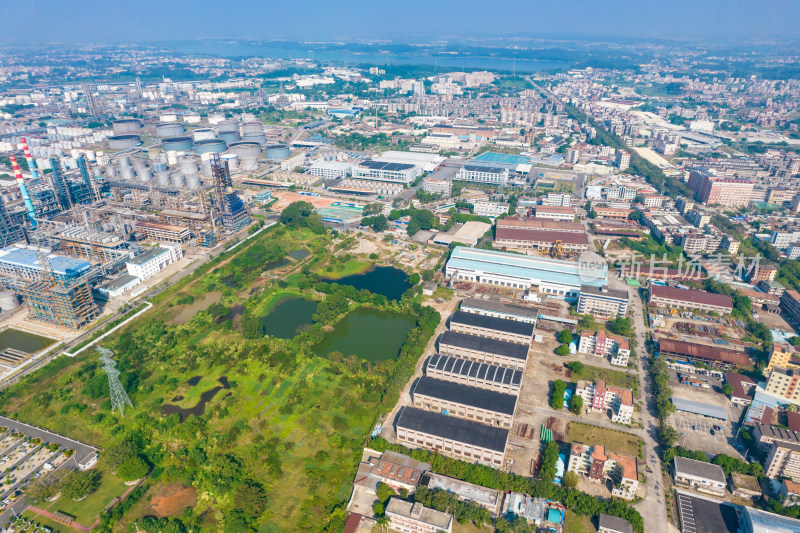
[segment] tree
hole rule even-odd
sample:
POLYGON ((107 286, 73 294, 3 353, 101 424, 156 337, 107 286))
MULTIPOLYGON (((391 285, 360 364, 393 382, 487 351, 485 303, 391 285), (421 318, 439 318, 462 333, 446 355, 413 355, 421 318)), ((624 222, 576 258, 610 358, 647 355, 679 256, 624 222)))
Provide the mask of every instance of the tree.
POLYGON ((77 501, 82 499, 96 491, 99 487, 102 479, 102 475, 100 471, 96 470, 80 471, 82 470, 74 470, 65 479, 61 489, 62 494, 67 497, 77 501))
POLYGON ((35 479, 31 482, 26 490, 26 497, 28 502, 35 505, 41 504, 53 498, 60 492, 62 483, 64 479, 70 472, 66 469, 59 469, 45 476, 35 479))
POLYGON ((381 482, 378 485, 376 489, 376 495, 378 499, 382 504, 386 504, 386 503, 392 496, 396 496, 396 492, 393 488, 386 484, 381 482))
POLYGON ((543 480, 550 482, 553 481, 557 472, 557 463, 559 451, 558 444, 554 441, 550 441, 546 446, 543 454, 541 466, 539 473, 539 477, 543 480))
POLYGON ((578 374, 580 374, 583 370, 585 366, 582 362, 578 361, 574 361, 567 363, 566 366, 571 372, 578 374))
POLYGON ((559 331, 557 335, 557 339, 560 343, 564 344, 568 344, 573 341, 572 334, 568 329, 564 329, 559 331))
POLYGON ((664 423, 663 423, 661 427, 659 428, 657 437, 660 444, 663 446, 668 448, 674 446, 678 441, 680 436, 677 430, 673 427, 664 423))
POLYGON ((560 356, 565 356, 570 354, 570 350, 569 346, 565 344, 561 344, 555 351, 556 354, 560 356))
POLYGON ((571 489, 575 489, 579 480, 578 476, 574 471, 570 471, 565 473, 562 479, 562 485, 566 488, 571 489))
POLYGON ((224 521, 224 533, 244 533, 256 531, 256 529, 249 518, 242 510, 235 509, 226 514, 224 521))
POLYGON ((419 223, 414 219, 413 219, 408 223, 407 230, 407 234, 411 237, 417 233, 421 228, 419 223))
POLYGON ((581 315, 578 321, 578 325, 581 330, 597 330, 597 323, 592 315, 581 315))
POLYGON ((793 345, 791 346, 796 346, 800 345, 800 337, 796 336, 792 336, 792 337, 788 339, 789 344, 793 345))
POLYGON ((125 481, 132 481, 140 479, 146 475, 150 469, 149 466, 145 460, 139 456, 133 456, 118 466, 117 473, 118 477, 125 481))
POLYGON ((577 394, 573 394, 570 398, 569 405, 569 410, 574 414, 580 416, 583 405, 583 398, 577 394))
POLYGON ((420 274, 415 272, 409 276, 409 280, 408 280, 411 285, 415 285, 419 283, 421 278, 420 274))
POLYGON ((256 339, 264 337, 264 325, 260 318, 252 315, 246 315, 242 317, 241 322, 242 335, 247 339, 256 339))
POLYGON ((564 394, 566 391, 566 383, 560 379, 553 382, 553 388, 551 398, 551 405, 554 409, 559 410, 564 407, 564 394))
POLYGON ((280 222, 288 227, 296 228, 304 225, 303 219, 311 215, 314 211, 314 207, 311 203, 303 201, 297 201, 288 205, 281 213, 280 218, 280 222))
POLYGON ((235 495, 234 502, 235 508, 241 510, 247 515, 254 518, 258 517, 263 514, 267 506, 268 500, 266 493, 262 485, 253 481, 249 481, 238 488, 235 495))
POLYGON ((729 396, 733 393, 734 389, 733 389, 732 385, 726 383, 722 386, 722 390, 724 394, 729 396))
POLYGON ((367 227, 371 227, 375 232, 381 232, 389 229, 389 225, 388 220, 385 215, 381 214, 377 215, 363 218, 360 225, 367 227))
POLYGON ((609 323, 609 328, 612 332, 622 336, 629 337, 632 335, 633 331, 632 324, 630 319, 622 317, 618 317, 609 323))

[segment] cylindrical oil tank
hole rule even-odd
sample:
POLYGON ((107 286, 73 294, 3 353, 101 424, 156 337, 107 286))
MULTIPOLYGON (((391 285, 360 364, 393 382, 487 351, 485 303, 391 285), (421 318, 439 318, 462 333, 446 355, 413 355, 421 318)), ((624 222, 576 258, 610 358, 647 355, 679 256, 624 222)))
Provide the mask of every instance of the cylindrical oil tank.
POLYGON ((254 122, 246 122, 241 125, 241 130, 243 136, 249 133, 264 133, 264 128, 261 122, 254 122))
POLYGON ((203 140, 212 139, 216 138, 216 135, 213 129, 207 128, 198 128, 192 131, 193 138, 195 142, 203 140))
POLYGON ((152 174, 149 168, 145 166, 136 169, 137 174, 137 178, 141 181, 148 182, 152 181, 152 174))
POLYGON ((167 123, 163 122, 156 125, 156 134, 160 137, 166 138, 171 137, 179 136, 185 133, 185 128, 183 124, 175 122, 169 122, 167 123))
POLYGON ((199 187, 201 183, 199 174, 191 174, 186 176, 186 189, 195 189, 199 187))
POLYGON ((227 146, 224 140, 218 139, 207 139, 205 140, 197 141, 195 144, 195 151, 197 154, 210 153, 223 153, 227 150, 227 146))
POLYGON ((262 145, 266 144, 266 136, 264 132, 250 132, 252 133, 247 133, 242 136, 242 140, 250 142, 256 142, 262 145))
POLYGON ((176 122, 178 119, 177 113, 172 112, 161 113, 160 118, 161 122, 176 122))
POLYGON ((180 188, 184 186, 186 181, 185 175, 180 172, 173 172, 170 178, 170 182, 173 188, 180 188))
POLYGON ((233 143, 229 148, 229 152, 238 156, 241 170, 250 171, 257 169, 257 160, 261 153, 261 146, 258 142, 240 141, 242 142, 233 143))
POLYGON ((225 132, 231 132, 235 131, 238 132, 238 123, 234 120, 224 120, 218 123, 218 130, 220 133, 225 132))
POLYGON ((126 150, 142 144, 142 142, 139 135, 131 134, 125 134, 121 135, 116 135, 108 137, 109 148, 113 150, 126 150))
POLYGON ((227 162, 229 170, 231 171, 238 170, 239 166, 239 158, 236 154, 232 153, 225 153, 220 156, 221 160, 227 162))
POLYGON ((188 151, 192 150, 193 146, 193 142, 191 137, 183 136, 176 137, 165 138, 162 142, 162 146, 164 150, 169 152, 174 151, 188 151))
POLYGON ((274 161, 278 161, 288 159, 290 156, 290 150, 288 146, 283 144, 273 144, 265 147, 265 153, 268 160, 274 161))
POLYGON ((184 156, 179 162, 180 166, 180 170, 184 175, 196 174, 198 171, 198 167, 195 160, 195 156, 184 156))
POLYGON ((133 168, 129 166, 121 166, 120 169, 119 176, 120 180, 131 181, 135 179, 135 173, 133 168))
POLYGON ((239 141, 240 139, 239 133, 236 131, 220 131, 218 137, 219 138, 225 141, 228 146, 234 143, 239 141))
POLYGON ((161 171, 156 176, 156 185, 163 187, 169 185, 170 177, 170 171, 161 171))
POLYGON ((116 120, 112 124, 113 130, 115 135, 122 135, 131 133, 136 132, 142 128, 142 122, 138 119, 130 118, 116 120))
POLYGON ((196 124, 201 122, 201 117, 199 113, 187 113, 183 115, 183 119, 185 123, 192 124, 196 124))
POLYGON ((11 311, 19 307, 19 299, 13 290, 6 290, 1 292, 0 293, 0 308, 4 311, 11 311))

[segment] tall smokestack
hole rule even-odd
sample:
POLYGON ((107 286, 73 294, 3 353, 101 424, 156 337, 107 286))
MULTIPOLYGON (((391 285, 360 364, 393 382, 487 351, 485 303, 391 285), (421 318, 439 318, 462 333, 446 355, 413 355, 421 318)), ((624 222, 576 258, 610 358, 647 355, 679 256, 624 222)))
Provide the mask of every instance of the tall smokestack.
POLYGON ((30 171, 34 180, 40 179, 40 178, 36 164, 32 157, 25 138, 21 137, 21 142, 26 160, 28 164, 30 171))
POLYGON ((23 177, 15 156, 11 155, 9 158, 11 162, 18 186, 20 190, 23 200, 25 206, 33 227, 36 228, 38 224, 36 220, 36 214, 35 209, 28 191, 23 179, 23 177))

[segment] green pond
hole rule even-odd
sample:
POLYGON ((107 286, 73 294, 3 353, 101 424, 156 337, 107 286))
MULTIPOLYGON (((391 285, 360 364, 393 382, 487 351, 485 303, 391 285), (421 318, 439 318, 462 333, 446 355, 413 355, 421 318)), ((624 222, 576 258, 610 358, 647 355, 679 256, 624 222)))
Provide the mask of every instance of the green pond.
POLYGON ((364 273, 347 276, 337 279, 323 279, 332 283, 337 283, 341 285, 349 285, 359 290, 365 289, 375 294, 381 294, 392 300, 399 300, 402 296, 411 286, 408 280, 408 275, 402 270, 392 267, 378 266, 364 273))
POLYGON ((260 318, 264 326, 266 336, 267 335, 285 339, 293 338, 297 333, 298 328, 312 323, 312 317, 317 308, 317 302, 312 300, 307 300, 300 297, 287 296, 287 297, 279 301, 270 313, 260 318))
POLYGON ((56 342, 54 339, 37 335, 23 331, 10 328, 0 332, 0 351, 4 350, 7 348, 12 348, 29 353, 34 353, 40 351, 56 342))
POLYGON ((415 319, 401 314, 365 307, 360 307, 346 315, 325 337, 314 349, 316 355, 325 356, 335 351, 340 352, 345 355, 355 355, 368 361, 377 362, 396 358, 406 338, 407 334, 417 324, 415 319))

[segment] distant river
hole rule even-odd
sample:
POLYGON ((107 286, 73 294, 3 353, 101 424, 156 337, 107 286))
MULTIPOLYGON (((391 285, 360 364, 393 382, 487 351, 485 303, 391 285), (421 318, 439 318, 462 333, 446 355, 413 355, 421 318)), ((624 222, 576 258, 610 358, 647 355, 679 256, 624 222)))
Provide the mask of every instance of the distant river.
POLYGON ((517 72, 526 73, 569 67, 569 63, 556 61, 511 59, 495 56, 476 57, 469 54, 433 54, 427 53, 381 53, 376 46, 376 52, 356 52, 352 51, 315 49, 312 45, 304 46, 294 43, 274 42, 221 41, 211 40, 209 41, 184 41, 158 43, 177 52, 192 54, 203 54, 227 57, 262 57, 280 59, 305 59, 322 62, 341 63, 346 65, 369 64, 377 65, 394 64, 419 65, 435 65, 448 69, 474 68, 492 70, 513 70, 515 67, 517 72))

